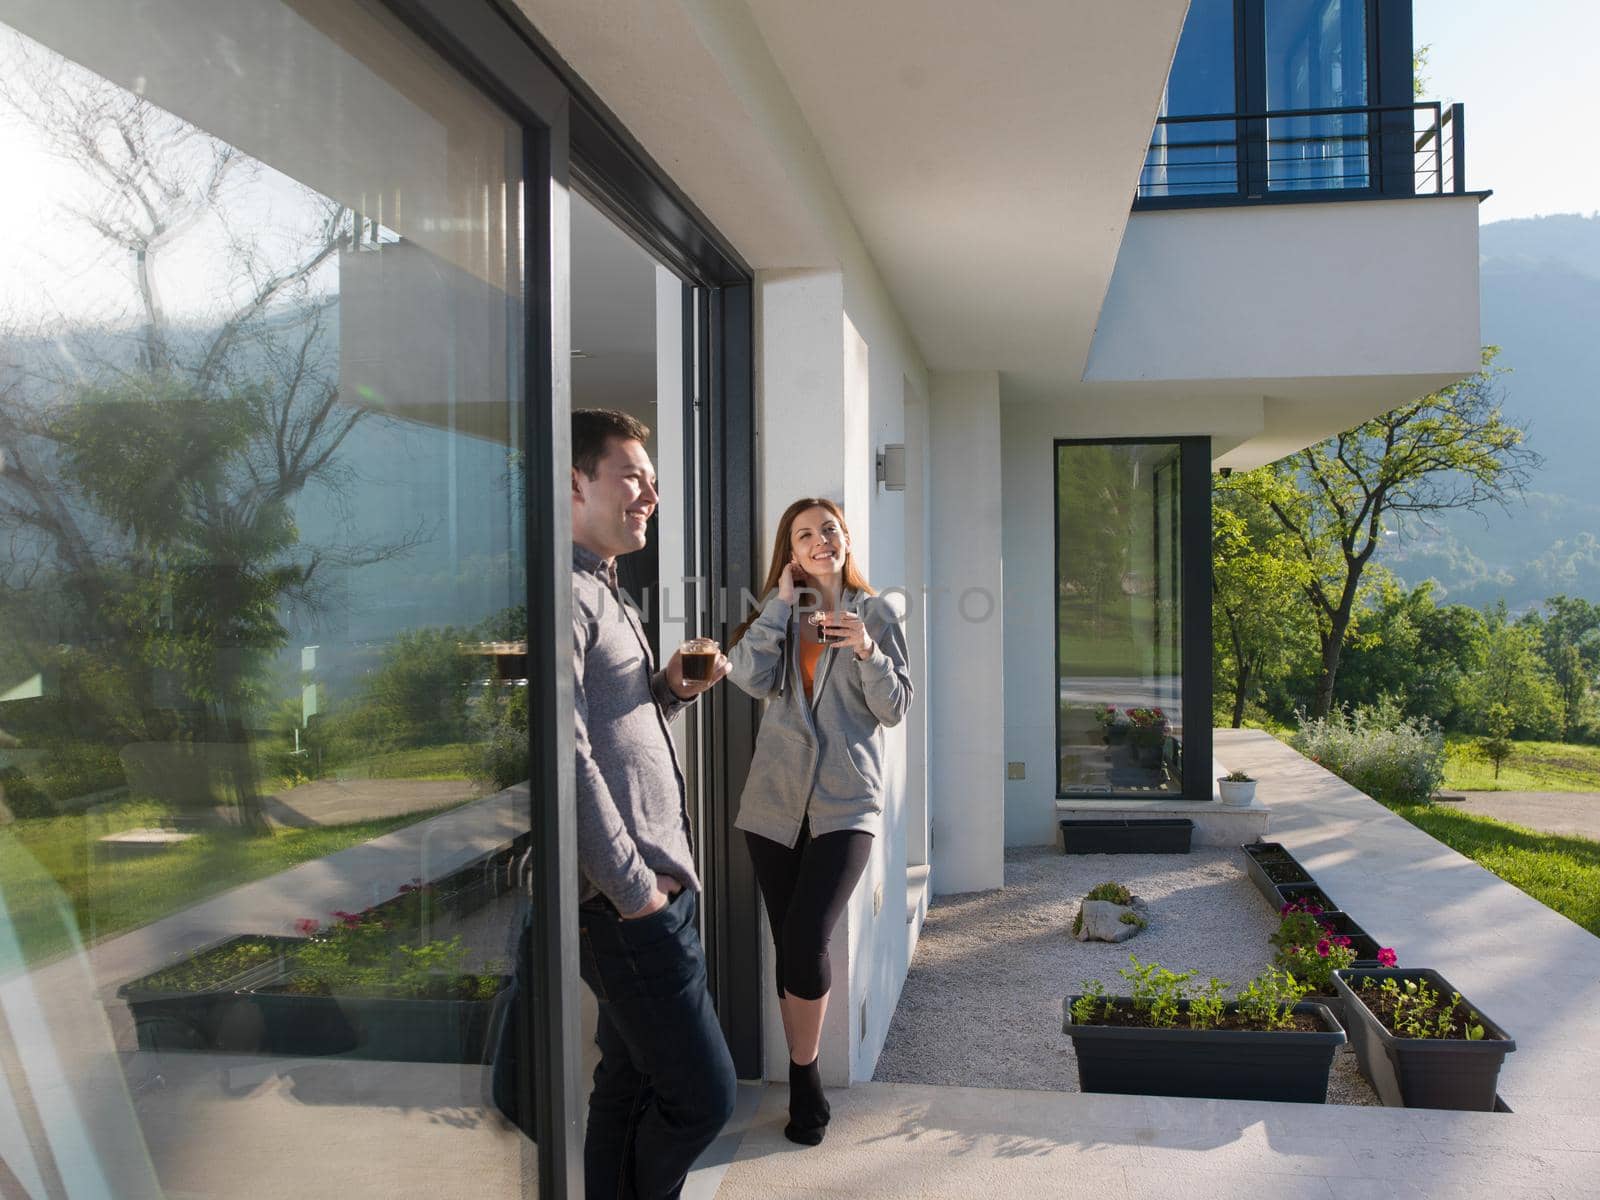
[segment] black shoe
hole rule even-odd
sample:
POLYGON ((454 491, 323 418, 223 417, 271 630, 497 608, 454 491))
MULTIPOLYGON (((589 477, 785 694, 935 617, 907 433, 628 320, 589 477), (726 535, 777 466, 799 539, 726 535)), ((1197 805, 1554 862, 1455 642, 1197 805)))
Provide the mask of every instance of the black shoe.
POLYGON ((809 1065, 790 1063, 790 1120, 784 1130, 786 1138, 800 1145, 814 1146, 821 1143, 831 1116, 831 1107, 823 1092, 817 1060, 813 1060, 809 1065))

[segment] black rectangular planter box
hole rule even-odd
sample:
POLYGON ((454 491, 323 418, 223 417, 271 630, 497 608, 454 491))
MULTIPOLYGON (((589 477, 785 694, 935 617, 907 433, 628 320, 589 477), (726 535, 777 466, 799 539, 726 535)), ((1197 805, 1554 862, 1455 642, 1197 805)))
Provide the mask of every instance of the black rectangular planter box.
POLYGON ((1276 885, 1275 889, 1280 909, 1284 905, 1297 900, 1309 900, 1319 905, 1327 912, 1341 911, 1338 905, 1315 883, 1289 884, 1276 885))
POLYGON ((1073 1039, 1081 1091, 1312 1103, 1325 1103, 1330 1067, 1337 1048, 1347 1040, 1342 1027, 1325 1005, 1308 1001, 1297 1005, 1294 1011, 1315 1016, 1322 1028, 1319 1032, 1158 1029, 1073 1024, 1070 1005, 1077 997, 1069 995, 1063 1003, 1063 1031, 1073 1039))
POLYGON ((1287 859, 1294 862, 1293 854, 1280 844, 1273 842, 1256 842, 1243 844, 1239 847, 1252 858, 1264 860, 1287 859))
POLYGON ((179 1051, 254 1050, 259 1040, 259 1024, 242 990, 257 982, 263 982, 282 973, 287 952, 305 942, 302 938, 283 936, 239 934, 220 939, 118 988, 117 995, 128 1004, 141 1051, 179 1051), (160 985, 159 976, 179 965, 249 942, 269 943, 278 950, 274 958, 195 990, 178 990, 160 985))
MULTIPOLYGON (((419 999, 391 997, 301 995, 285 991, 286 982, 281 978, 252 988, 250 994, 261 1014, 265 1053, 286 1056, 342 1055, 357 1059, 449 1063, 477 1063, 485 1061, 485 1045, 495 1001, 419 999)), ((499 991, 503 993, 510 984, 510 976, 504 976, 499 991)))
POLYGON ((1487 1035, 1481 1040, 1403 1038, 1392 1033, 1363 1003, 1354 989, 1367 979, 1423 980, 1447 997, 1458 990, 1434 970, 1423 968, 1357 969, 1334 972, 1335 986, 1344 1002, 1344 1016, 1361 1070, 1385 1105, 1477 1111, 1495 1111, 1497 1104, 1496 1086, 1505 1055, 1517 1049, 1514 1040, 1463 996, 1463 1002, 1476 1010, 1487 1035))
POLYGON ((1277 889, 1283 884, 1305 884, 1314 883, 1313 877, 1290 856, 1285 853, 1282 857, 1246 855, 1246 872, 1251 881, 1276 912, 1283 902, 1277 889), (1284 876, 1275 880, 1274 875, 1284 876))
POLYGON ((1064 854, 1109 853, 1189 853, 1194 822, 1189 818, 1067 818, 1060 821, 1064 854))

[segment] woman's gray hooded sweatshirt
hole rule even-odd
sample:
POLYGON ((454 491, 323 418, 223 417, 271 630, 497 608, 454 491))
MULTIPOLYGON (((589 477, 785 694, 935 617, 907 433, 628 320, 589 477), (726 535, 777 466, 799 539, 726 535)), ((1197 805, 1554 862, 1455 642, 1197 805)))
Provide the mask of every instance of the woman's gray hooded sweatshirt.
POLYGON ((859 612, 876 649, 864 662, 848 650, 825 648, 816 668, 811 701, 805 695, 799 663, 799 612, 773 592, 764 601, 759 615, 729 652, 731 681, 755 698, 768 700, 735 827, 792 848, 808 815, 812 837, 850 829, 876 834, 881 830, 884 769, 884 728, 898 725, 909 709, 913 697, 905 638, 894 607, 882 599, 848 592, 841 606, 859 612))

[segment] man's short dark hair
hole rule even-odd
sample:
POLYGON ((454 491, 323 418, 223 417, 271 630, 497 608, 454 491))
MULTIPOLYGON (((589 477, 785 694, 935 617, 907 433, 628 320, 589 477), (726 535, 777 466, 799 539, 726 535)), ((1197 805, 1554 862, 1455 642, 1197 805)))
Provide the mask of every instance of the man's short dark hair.
POLYGON ((596 478, 599 462, 606 452, 609 439, 647 441, 650 435, 650 428, 630 415, 616 410, 594 409, 582 409, 571 412, 571 465, 591 479, 596 478))

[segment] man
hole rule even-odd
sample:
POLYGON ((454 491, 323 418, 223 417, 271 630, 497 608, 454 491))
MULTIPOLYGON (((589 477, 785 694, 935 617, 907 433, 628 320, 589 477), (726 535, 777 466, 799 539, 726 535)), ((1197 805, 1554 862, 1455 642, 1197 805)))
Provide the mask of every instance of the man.
POLYGON ((645 547, 647 523, 657 504, 656 477, 644 444, 649 429, 619 411, 579 410, 572 417, 573 604, 578 855, 584 893, 580 909, 580 973, 597 998, 600 1059, 590 1100, 585 1149, 586 1190, 591 1200, 637 1197, 641 1200, 678 1197, 690 1167, 731 1116, 735 1092, 734 1067, 710 1000, 696 917, 700 884, 693 865, 683 779, 666 722, 729 671, 728 660, 720 655, 709 681, 685 681, 677 652, 657 671, 638 616, 618 592, 615 558, 645 547))

